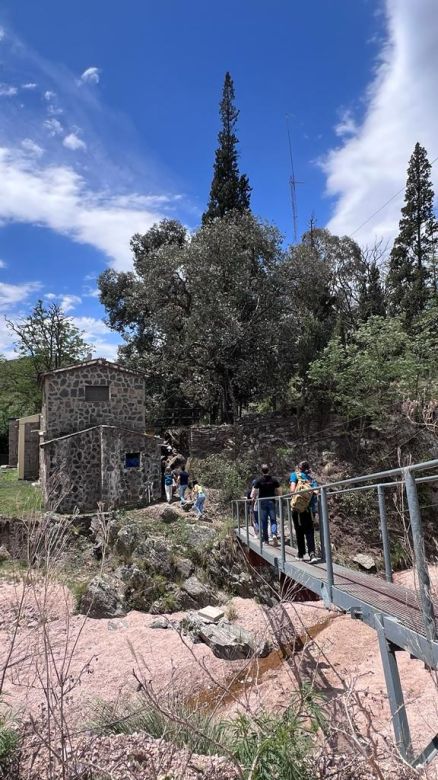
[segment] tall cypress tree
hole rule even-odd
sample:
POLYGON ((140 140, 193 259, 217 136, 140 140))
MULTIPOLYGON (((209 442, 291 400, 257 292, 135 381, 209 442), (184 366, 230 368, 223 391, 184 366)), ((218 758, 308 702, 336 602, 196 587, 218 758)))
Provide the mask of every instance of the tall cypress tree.
POLYGON ((391 253, 387 281, 389 306, 392 314, 403 314, 408 322, 423 309, 429 294, 428 282, 435 265, 435 254, 438 237, 438 223, 434 216, 433 205, 434 196, 430 176, 431 166, 428 160, 426 150, 417 142, 409 163, 405 195, 405 201, 399 226, 399 234, 394 243, 391 253))
POLYGON ((233 81, 228 71, 225 76, 222 99, 220 103, 220 114, 222 126, 218 136, 219 144, 215 154, 214 171, 207 210, 203 215, 202 220, 203 224, 217 217, 222 217, 228 212, 234 210, 241 213, 250 210, 250 193, 251 189, 247 175, 239 173, 237 148, 238 140, 235 131, 239 112, 234 103, 235 95, 233 81))
POLYGON ((380 271, 375 261, 372 261, 364 270, 360 283, 358 310, 359 318, 365 321, 370 317, 374 315, 385 316, 386 310, 384 290, 381 281, 380 271))

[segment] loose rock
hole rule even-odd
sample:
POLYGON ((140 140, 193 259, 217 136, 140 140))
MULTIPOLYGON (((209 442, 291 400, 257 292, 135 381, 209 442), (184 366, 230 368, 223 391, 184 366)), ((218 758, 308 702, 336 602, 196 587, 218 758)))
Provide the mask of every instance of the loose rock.
POLYGON ((119 580, 113 577, 106 575, 98 575, 88 584, 86 592, 82 596, 80 604, 80 612, 87 615, 92 618, 104 618, 121 617, 127 615, 127 610, 124 595, 124 590, 123 583, 119 580))

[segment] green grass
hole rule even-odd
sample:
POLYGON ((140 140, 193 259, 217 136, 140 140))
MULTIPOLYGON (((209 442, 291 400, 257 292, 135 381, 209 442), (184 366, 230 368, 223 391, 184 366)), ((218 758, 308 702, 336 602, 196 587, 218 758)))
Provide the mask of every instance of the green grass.
POLYGON ((30 512, 42 510, 42 497, 40 487, 33 487, 31 483, 23 480, 17 480, 17 469, 9 469, 0 471, 0 515, 11 517, 20 517, 30 512))

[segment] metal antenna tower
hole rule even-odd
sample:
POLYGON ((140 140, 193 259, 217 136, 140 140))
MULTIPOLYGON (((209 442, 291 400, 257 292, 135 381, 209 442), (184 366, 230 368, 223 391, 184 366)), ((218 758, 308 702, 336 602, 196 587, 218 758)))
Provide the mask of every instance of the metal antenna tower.
POLYGON ((290 160, 291 174, 289 178, 289 184, 290 188, 292 212, 294 243, 297 243, 298 238, 297 236, 298 232, 297 228, 298 218, 296 192, 296 184, 303 182, 298 182, 295 177, 291 135, 289 121, 289 116, 287 113, 286 118, 289 153, 290 160))

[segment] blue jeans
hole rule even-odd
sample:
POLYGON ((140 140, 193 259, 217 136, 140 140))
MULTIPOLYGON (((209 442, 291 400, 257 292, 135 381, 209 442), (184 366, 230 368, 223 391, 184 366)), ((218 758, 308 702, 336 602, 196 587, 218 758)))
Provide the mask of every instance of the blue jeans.
POLYGON ((197 512, 198 516, 201 516, 203 511, 205 499, 206 499, 206 495, 201 493, 197 497, 193 509, 197 512))
POLYGON ((270 521, 272 535, 277 535, 276 503, 274 499, 260 499, 260 508, 261 522, 263 534, 263 541, 268 542, 268 518, 270 521))
POLYGON ((185 493, 187 489, 188 485, 184 484, 184 485, 179 484, 179 492, 180 502, 182 506, 185 502, 185 493))

